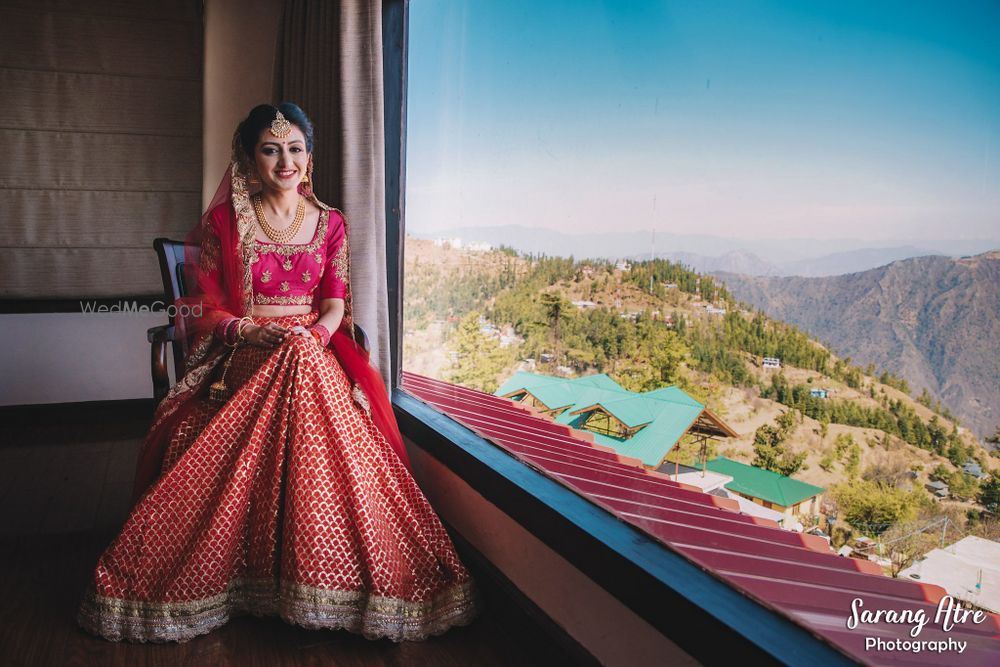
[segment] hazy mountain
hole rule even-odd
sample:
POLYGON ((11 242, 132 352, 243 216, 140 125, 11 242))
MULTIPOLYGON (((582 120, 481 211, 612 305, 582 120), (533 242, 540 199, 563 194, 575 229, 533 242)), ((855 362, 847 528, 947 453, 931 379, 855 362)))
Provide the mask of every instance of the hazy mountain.
MULTIPOLYGON (((685 252, 657 253, 659 257, 682 263, 698 272, 726 272, 754 276, 795 276, 814 277, 838 275, 857 272, 885 265, 898 260, 935 254, 913 246, 888 248, 868 248, 831 254, 788 262, 775 263, 763 259, 753 253, 741 251, 732 251, 716 257, 685 252)), ((632 259, 648 259, 648 255, 637 255, 632 259)))
MULTIPOLYGON (((728 272, 749 275, 783 275, 783 271, 775 265, 762 259, 753 253, 741 251, 731 251, 717 257, 711 257, 687 252, 657 253, 657 257, 681 263, 699 272, 705 273, 718 272, 728 272)), ((632 258, 638 260, 649 259, 649 255, 643 256, 639 255, 632 258)))
POLYGON ((859 272, 885 265, 900 260, 930 255, 940 255, 945 253, 935 252, 914 246, 904 246, 902 247, 876 248, 867 248, 830 254, 781 264, 779 273, 763 274, 764 273, 750 274, 748 272, 732 271, 736 273, 745 273, 749 275, 779 275, 812 277, 840 275, 859 272))
POLYGON ((956 260, 932 256, 904 260, 870 270, 833 277, 751 277, 728 274, 719 275, 735 296, 776 318, 795 323, 860 364, 872 363, 904 377, 918 394, 925 386, 979 435, 991 434, 1000 421, 1000 250, 956 260))
POLYGON ((824 239, 793 238, 771 239, 668 234, 659 229, 654 236, 650 230, 625 232, 589 233, 567 233, 545 228, 508 225, 504 226, 458 228, 433 232, 408 231, 416 239, 459 238, 464 241, 510 246, 521 252, 565 257, 618 259, 623 258, 644 259, 654 256, 679 261, 698 271, 728 271, 750 275, 798 275, 811 276, 834 275, 866 270, 901 259, 934 254, 957 256, 977 254, 1000 246, 1000 240, 957 241, 953 240, 922 241, 918 244, 902 240, 868 241, 857 239, 824 239))

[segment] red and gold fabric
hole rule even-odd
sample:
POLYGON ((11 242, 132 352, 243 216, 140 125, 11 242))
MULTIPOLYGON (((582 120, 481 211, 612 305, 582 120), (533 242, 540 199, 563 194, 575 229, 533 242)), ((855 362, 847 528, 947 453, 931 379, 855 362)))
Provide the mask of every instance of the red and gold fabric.
MULTIPOLYGON (((181 324, 191 339, 187 370, 159 406, 138 458, 133 508, 121 531, 99 559, 78 614, 81 627, 110 641, 184 641, 208 632, 240 614, 274 616, 308 628, 346 629, 373 638, 416 641, 472 621, 480 607, 474 584, 441 523, 409 472, 407 456, 381 379, 351 335, 348 227, 342 215, 324 206, 322 219, 330 222, 322 238, 322 273, 311 277, 313 295, 329 298, 343 288, 345 319, 326 348, 310 337, 290 336, 276 349, 243 345, 231 350, 213 335, 217 323, 232 317, 250 317, 259 325, 273 321, 286 328, 314 325, 319 312, 275 318, 253 317, 255 267, 259 277, 267 267, 248 228, 245 180, 235 163, 199 228, 198 291, 186 303, 201 299, 201 317, 181 324), (222 405, 210 399, 209 386, 223 374, 231 395, 222 405), (224 200, 228 205, 213 215, 224 200)), ((316 263, 315 250, 299 260, 316 263)))

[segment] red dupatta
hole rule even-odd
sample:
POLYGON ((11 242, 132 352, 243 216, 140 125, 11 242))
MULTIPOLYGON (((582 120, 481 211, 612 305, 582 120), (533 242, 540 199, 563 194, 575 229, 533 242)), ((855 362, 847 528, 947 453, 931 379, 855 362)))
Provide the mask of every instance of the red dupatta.
MULTIPOLYGON (((252 209, 243 160, 238 159, 240 152, 234 148, 234 158, 199 223, 187 238, 188 255, 185 263, 190 270, 188 283, 195 285, 194 293, 177 300, 178 312, 188 315, 177 320, 178 332, 187 342, 186 371, 158 407, 150 430, 140 452, 133 491, 133 505, 160 474, 164 455, 175 426, 191 410, 193 398, 202 394, 212 371, 225 356, 227 349, 213 335, 216 324, 223 318, 244 316, 252 312, 252 287, 250 267, 254 258, 255 218, 252 209)), ((354 400, 370 413, 373 422, 408 469, 410 464, 381 375, 370 363, 369 355, 354 339, 350 281, 347 277, 344 315, 340 326, 331 338, 330 345, 353 385, 354 400)), ((300 186, 300 193, 324 210, 330 208, 317 199, 310 186, 300 186)), ((349 228, 345 217, 345 245, 348 249, 349 266, 349 228)))

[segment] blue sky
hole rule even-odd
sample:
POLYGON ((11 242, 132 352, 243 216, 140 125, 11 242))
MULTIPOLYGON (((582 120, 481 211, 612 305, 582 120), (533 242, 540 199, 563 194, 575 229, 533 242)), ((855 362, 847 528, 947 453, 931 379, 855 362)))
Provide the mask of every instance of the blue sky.
POLYGON ((407 226, 412 231, 505 224, 531 225, 585 232, 655 228, 670 233, 775 238, 790 237, 886 239, 1000 239, 1000 2, 964 0, 950 2, 824 1, 627 2, 484 0, 413 0, 410 5, 407 188, 407 226))

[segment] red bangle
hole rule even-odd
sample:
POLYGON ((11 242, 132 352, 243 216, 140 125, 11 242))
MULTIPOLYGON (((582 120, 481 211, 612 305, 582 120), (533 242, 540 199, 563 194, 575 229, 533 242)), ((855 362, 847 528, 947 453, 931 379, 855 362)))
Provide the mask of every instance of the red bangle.
POLYGON ((227 344, 234 345, 237 343, 239 338, 238 333, 241 320, 237 319, 230 323, 226 331, 226 340, 227 344))
POLYGON ((229 330, 233 323, 238 321, 239 318, 231 317, 229 318, 224 318, 217 323, 214 332, 216 338, 225 343, 229 343, 229 330))
POLYGON ((314 324, 310 329, 310 333, 318 337, 320 344, 324 347, 328 346, 331 336, 329 330, 324 326, 320 324, 314 324))

